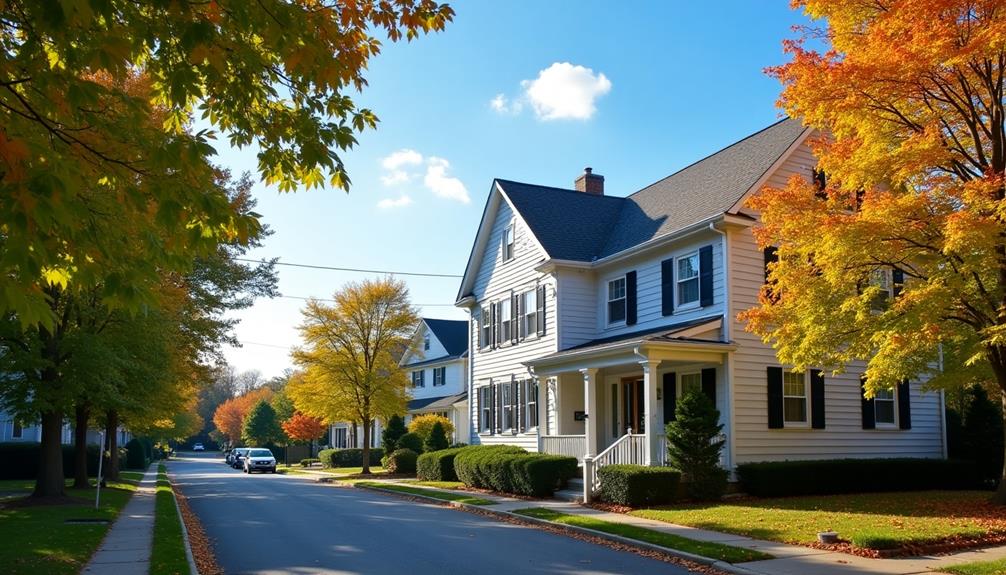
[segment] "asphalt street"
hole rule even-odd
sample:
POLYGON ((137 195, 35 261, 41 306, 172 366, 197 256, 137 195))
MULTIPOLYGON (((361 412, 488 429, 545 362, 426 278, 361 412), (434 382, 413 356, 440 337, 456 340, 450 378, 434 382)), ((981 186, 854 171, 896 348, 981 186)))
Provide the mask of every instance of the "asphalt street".
POLYGON ((169 469, 214 544, 218 561, 228 574, 406 574, 411 575, 469 573, 525 574, 530 573, 625 574, 684 574, 690 572, 675 565, 571 538, 435 505, 418 503, 361 489, 342 488, 315 483, 311 478, 264 474, 247 475, 225 466, 217 453, 187 454, 169 463, 169 469))

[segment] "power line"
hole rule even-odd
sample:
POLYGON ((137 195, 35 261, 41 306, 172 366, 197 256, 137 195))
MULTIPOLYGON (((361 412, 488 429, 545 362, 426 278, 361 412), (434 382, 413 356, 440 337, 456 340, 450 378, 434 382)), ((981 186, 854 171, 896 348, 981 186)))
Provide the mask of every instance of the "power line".
POLYGON ((245 345, 252 345, 266 347, 289 350, 294 346, 283 346, 279 345, 256 342, 248 341, 239 341, 240 344, 245 345))
MULTIPOLYGON (((450 278, 462 278, 462 275, 396 271, 341 267, 327 266, 276 261, 274 265, 304 268, 337 271, 343 271, 363 273, 386 274, 423 277, 450 278)), ((253 263, 264 263, 264 260, 258 260, 242 258, 233 258, 237 261, 253 263)))
MULTIPOLYGON (((310 297, 286 295, 280 295, 281 298, 303 300, 303 301, 312 300, 331 302, 335 302, 336 300, 328 298, 310 297)), ((454 307, 454 304, 446 303, 437 303, 435 304, 431 303, 427 304, 421 303, 411 304, 418 307, 454 307)))

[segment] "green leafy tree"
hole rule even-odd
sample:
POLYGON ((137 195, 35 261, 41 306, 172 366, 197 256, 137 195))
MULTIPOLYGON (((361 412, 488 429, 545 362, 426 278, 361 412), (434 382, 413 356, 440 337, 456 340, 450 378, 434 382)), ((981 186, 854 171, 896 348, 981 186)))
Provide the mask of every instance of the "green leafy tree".
POLYGON ((260 400, 252 409, 245 420, 242 432, 242 438, 248 446, 264 446, 278 443, 285 436, 277 419, 275 411, 268 401, 260 400))
POLYGON ((725 442, 721 433, 723 425, 719 423, 720 414, 706 394, 696 391, 691 391, 683 396, 677 403, 674 420, 665 427, 668 444, 668 464, 680 471, 689 497, 698 500, 719 499, 725 491, 727 482, 727 472, 719 464, 720 454, 725 442))
POLYGON ((446 449, 449 445, 449 443, 446 432, 442 423, 438 421, 434 423, 429 433, 424 441, 424 452, 438 451, 439 450, 446 449))
POLYGON ((396 450, 398 441, 407 431, 402 417, 396 414, 391 416, 387 421, 382 436, 382 446, 385 454, 390 454, 396 450))

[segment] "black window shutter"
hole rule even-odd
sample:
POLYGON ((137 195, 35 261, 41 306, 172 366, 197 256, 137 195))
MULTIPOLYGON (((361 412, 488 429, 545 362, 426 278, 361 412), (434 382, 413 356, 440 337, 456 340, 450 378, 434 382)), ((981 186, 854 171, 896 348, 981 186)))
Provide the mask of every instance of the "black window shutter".
POLYGON ((876 429, 874 400, 866 398, 865 388, 866 378, 861 376, 860 381, 862 403, 862 429, 876 429))
POLYGON ((479 313, 475 320, 475 325, 477 345, 478 349, 482 349, 484 345, 482 334, 482 323, 484 320, 483 316, 484 312, 484 308, 480 308, 479 313))
POLYGON ((511 343, 517 343, 519 340, 519 328, 518 324, 519 312, 519 296, 513 293, 511 296, 511 343))
POLYGON ((892 293, 894 298, 896 298, 902 293, 904 282, 904 271, 896 267, 892 269, 892 293))
POLYGON ((519 411, 518 421, 520 430, 523 431, 527 428, 527 395, 529 391, 524 380, 520 380, 516 383, 520 396, 518 403, 519 411))
POLYGON ((778 262, 778 248, 775 246, 768 246, 763 250, 764 264, 764 279, 767 284, 769 272, 769 264, 778 262))
POLYGON ((537 307, 537 335, 541 336, 545 334, 545 311, 546 307, 545 302, 545 297, 546 291, 545 286, 539 286, 537 289, 537 295, 536 299, 537 307))
POLYGON ((490 408, 489 421, 489 433, 494 434, 496 430, 496 402, 495 383, 491 379, 488 388, 488 404, 490 408))
POLYGON ((674 306, 674 259, 670 258, 661 262, 661 290, 662 316, 668 316, 673 314, 674 306))
POLYGON ((911 429, 911 410, 910 385, 908 381, 903 381, 897 385, 897 397, 899 420, 899 428, 903 430, 907 430, 911 429))
POLYGON ((504 382, 496 384, 496 403, 497 413, 496 417, 497 429, 497 433, 501 433, 503 429, 503 386, 507 384, 504 382))
POLYGON ((700 288, 700 306, 705 307, 713 305, 713 268, 712 245, 702 247, 699 251, 699 256, 700 274, 699 278, 700 288))
POLYGON ((634 325, 637 321, 637 272, 633 270, 626 273, 626 325, 634 325))
POLYGON ((780 429, 784 427, 783 410, 783 371, 781 367, 770 367, 767 368, 768 410, 768 427, 771 429, 780 429))
POLYGON ((813 429, 825 429, 825 399, 824 374, 822 370, 810 369, 811 386, 810 390, 811 396, 811 421, 813 429))
POLYGON ((701 370, 701 381, 702 391, 712 402, 715 407, 716 403, 716 368, 705 368, 701 370))
POLYGON ((490 312, 490 347, 495 348, 497 344, 497 309, 495 303, 491 303, 489 308, 490 312))
POLYGON ((676 372, 668 372, 663 375, 663 395, 664 425, 676 419, 675 411, 676 411, 676 372))

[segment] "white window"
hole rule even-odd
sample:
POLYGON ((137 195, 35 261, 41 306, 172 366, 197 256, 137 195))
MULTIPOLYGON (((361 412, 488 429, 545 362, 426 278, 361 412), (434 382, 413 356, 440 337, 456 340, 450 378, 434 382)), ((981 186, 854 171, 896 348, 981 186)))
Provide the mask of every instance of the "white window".
POLYGON ((693 372, 691 373, 684 373, 680 375, 679 387, 678 391, 679 395, 683 397, 688 393, 694 391, 702 392, 701 372, 693 372))
POLYGON ((880 292, 876 296, 871 302, 871 307, 875 310, 881 310, 886 306, 887 302, 893 298, 893 291, 892 270, 889 268, 877 268, 871 272, 869 281, 870 285, 880 288, 880 292))
POLYGON ((492 410, 491 386, 487 385, 479 388, 478 392, 479 410, 479 430, 484 433, 491 433, 492 410))
POLYGON ((446 367, 433 368, 433 386, 441 386, 445 385, 446 367))
POLYGON ((895 394, 893 390, 889 389, 882 389, 876 391, 874 398, 875 418, 876 427, 893 427, 896 423, 895 394))
POLYGON ((537 379, 528 379, 523 381, 523 390, 525 413, 526 429, 535 429, 538 425, 537 399, 538 397, 538 383, 537 379))
POLYGON ((608 281, 608 295, 607 299, 608 321, 609 324, 625 321, 626 317, 626 278, 624 276, 608 281))
POLYGON ((538 326, 537 307, 537 290, 531 290, 522 294, 521 299, 521 309, 523 313, 521 321, 521 337, 536 336, 538 326))
POLYGON ((807 373, 797 373, 787 370, 783 374, 783 408, 784 424, 788 426, 801 426, 808 424, 808 394, 807 373))
POLYGON ((430 349, 430 336, 428 333, 424 335, 424 350, 427 351, 430 349))
POLYGON ((500 301, 499 310, 501 325, 501 339, 500 343, 511 341, 512 331, 516 326, 513 325, 512 316, 512 311, 511 307, 512 303, 510 297, 500 301))
POLYGON ((512 386, 508 384, 503 384, 501 391, 502 395, 501 402, 502 416, 501 420, 502 424, 501 429, 506 430, 510 430, 514 428, 513 414, 514 416, 513 407, 512 386))
POLYGON ((688 255, 677 258, 677 291, 677 303, 678 307, 684 307, 693 304, 697 304, 699 300, 700 285, 699 280, 700 268, 698 252, 694 252, 688 255))
POLYGON ((413 387, 424 387, 425 385, 424 377, 425 373, 424 370, 417 370, 412 372, 412 381, 413 387))
POLYGON ((23 438, 23 427, 20 422, 16 421, 12 421, 12 430, 11 439, 19 439, 23 438))
POLYGON ((502 250, 502 256, 503 262, 510 261, 514 256, 515 234, 514 225, 512 222, 504 232, 502 250))
POLYGON ((481 347, 484 349, 491 347, 491 312, 490 307, 483 307, 481 310, 481 347))

